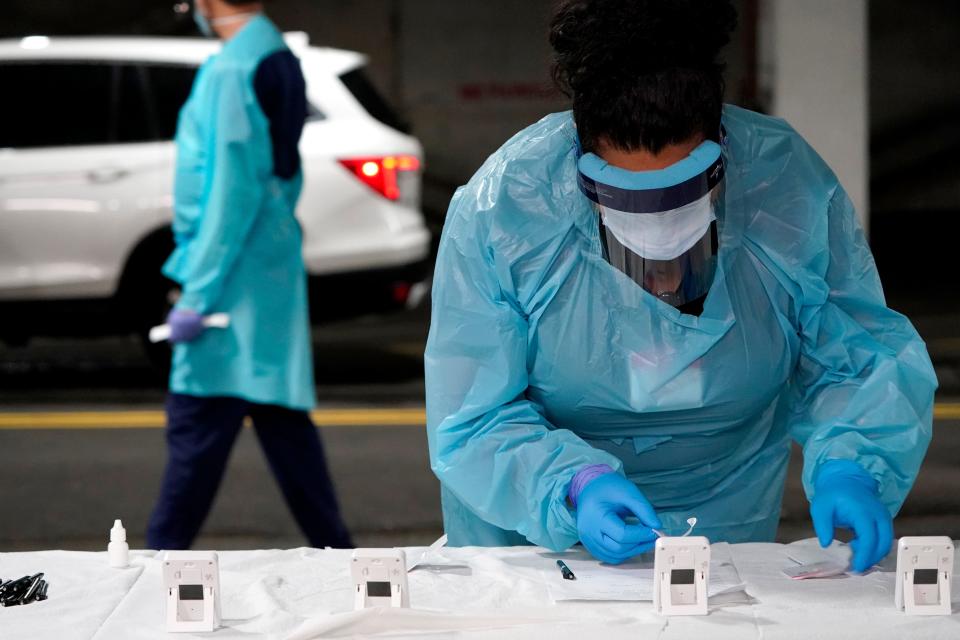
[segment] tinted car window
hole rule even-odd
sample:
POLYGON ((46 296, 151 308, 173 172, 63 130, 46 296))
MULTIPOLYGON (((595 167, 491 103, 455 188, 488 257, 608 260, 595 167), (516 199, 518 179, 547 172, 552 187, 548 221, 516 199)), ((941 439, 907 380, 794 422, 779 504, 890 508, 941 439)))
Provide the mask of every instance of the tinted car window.
POLYGON ((113 85, 113 120, 114 130, 112 138, 115 142, 130 143, 151 141, 156 139, 156 134, 151 106, 147 98, 147 81, 145 69, 134 65, 122 65, 114 68, 113 85))
POLYGON ((0 84, 4 89, 4 97, 0 102, 0 147, 28 148, 35 147, 106 144, 111 140, 111 101, 113 86, 112 67, 102 64, 70 63, 17 63, 13 64, 0 64, 0 84))
POLYGON ((361 105, 370 115, 384 124, 405 133, 409 133, 410 127, 389 104, 376 88, 362 68, 358 68, 339 76, 342 82, 361 105))
POLYGON ((180 110, 185 103, 190 94, 197 70, 193 67, 178 65, 150 65, 146 67, 149 79, 151 102, 155 116, 158 138, 162 140, 169 140, 175 136, 180 110))

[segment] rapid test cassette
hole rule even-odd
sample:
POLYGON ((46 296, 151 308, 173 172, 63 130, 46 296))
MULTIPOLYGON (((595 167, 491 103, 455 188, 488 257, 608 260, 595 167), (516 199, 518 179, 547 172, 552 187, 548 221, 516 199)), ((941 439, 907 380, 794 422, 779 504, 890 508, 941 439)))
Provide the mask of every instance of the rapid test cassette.
POLYGON ((898 544, 895 602, 897 609, 902 610, 908 615, 952 615, 951 586, 954 558, 954 548, 952 540, 945 536, 929 536, 925 537, 902 537, 898 544))
POLYGON ((654 608, 656 613, 665 616, 681 616, 708 615, 708 589, 711 553, 709 540, 702 536, 687 536, 685 537, 661 537, 656 541, 654 568, 654 608))
POLYGON ((409 599, 406 560, 404 551, 400 549, 356 549, 353 554, 351 562, 351 573, 354 585, 355 597, 355 609, 382 607, 409 608, 409 599))
POLYGON ((220 626, 221 617, 218 555, 214 552, 204 551, 170 551, 165 554, 163 565, 163 572, 165 587, 167 632, 212 632, 220 626))

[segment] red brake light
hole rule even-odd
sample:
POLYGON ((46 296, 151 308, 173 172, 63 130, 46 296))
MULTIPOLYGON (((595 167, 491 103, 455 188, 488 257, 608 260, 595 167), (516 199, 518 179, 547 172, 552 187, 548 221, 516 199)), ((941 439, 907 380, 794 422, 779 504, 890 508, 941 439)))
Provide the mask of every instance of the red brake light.
POLYGON ((382 195, 390 200, 397 201, 401 195, 397 177, 399 172, 420 170, 420 160, 415 156, 386 156, 378 157, 340 160, 341 164, 353 173, 356 177, 382 195))
POLYGON ((393 284, 392 293, 394 302, 401 304, 405 304, 410 295, 411 285, 405 282, 397 282, 393 284))

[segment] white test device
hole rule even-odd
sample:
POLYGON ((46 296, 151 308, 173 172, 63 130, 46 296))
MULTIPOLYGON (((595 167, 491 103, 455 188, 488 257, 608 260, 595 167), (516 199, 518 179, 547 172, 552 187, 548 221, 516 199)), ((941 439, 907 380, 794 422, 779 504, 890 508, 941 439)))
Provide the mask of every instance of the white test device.
POLYGON ((409 599, 406 560, 404 551, 400 549, 358 549, 353 552, 351 563, 351 573, 354 584, 356 610, 378 607, 409 608, 409 599))
POLYGON ((654 568, 654 609, 657 614, 665 616, 708 615, 708 589, 710 565, 710 541, 704 536, 687 536, 685 537, 661 537, 656 541, 654 568))
POLYGON ((895 604, 898 610, 902 610, 908 615, 952 615, 951 586, 954 558, 954 548, 952 540, 945 536, 924 536, 922 537, 904 537, 900 539, 898 545, 895 593, 895 604))
POLYGON ((167 632, 211 632, 220 626, 221 617, 220 602, 219 568, 217 553, 208 551, 170 551, 165 554, 163 562, 163 571, 165 587, 167 632))

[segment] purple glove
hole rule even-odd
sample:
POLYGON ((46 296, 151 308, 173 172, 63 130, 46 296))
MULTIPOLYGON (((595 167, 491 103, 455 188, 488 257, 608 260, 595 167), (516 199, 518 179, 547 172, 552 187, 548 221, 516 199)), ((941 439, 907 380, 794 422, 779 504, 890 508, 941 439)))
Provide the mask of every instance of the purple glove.
POLYGON ((203 318, 200 314, 190 310, 184 310, 175 308, 167 315, 167 323, 171 329, 171 335, 169 341, 172 343, 180 343, 189 342, 197 338, 204 331, 203 318))
POLYGON ((576 508, 580 494, 589 482, 602 475, 614 473, 614 470, 609 466, 605 464, 596 464, 584 467, 573 477, 568 492, 568 497, 572 505, 576 508))

